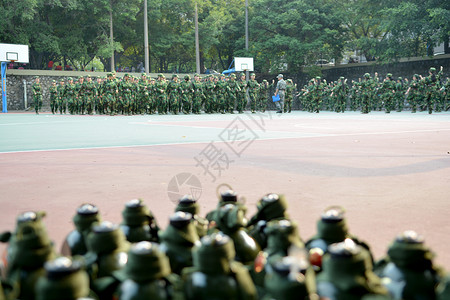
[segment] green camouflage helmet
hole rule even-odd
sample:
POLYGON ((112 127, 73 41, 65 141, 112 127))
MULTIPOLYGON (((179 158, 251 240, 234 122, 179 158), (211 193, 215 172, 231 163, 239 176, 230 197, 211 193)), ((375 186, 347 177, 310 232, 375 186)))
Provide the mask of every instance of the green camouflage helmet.
POLYGON ((143 73, 142 72, 141 77, 147 77, 147 74, 145 73, 143 73))
POLYGON ((161 77, 162 78, 166 77, 161 73, 157 74, 157 77, 160 78, 161 77))
POLYGON ((70 77, 66 80, 71 81, 73 81, 73 79, 74 78, 70 77))
POLYGON ((172 76, 172 80, 174 78, 178 78, 179 76, 177 74, 173 74, 172 76))
POLYGON ((185 75, 184 78, 186 81, 190 80, 190 78, 191 80, 190 75, 185 75))
POLYGON ((236 74, 232 73, 230 76, 233 78, 236 78, 236 74))
POLYGON ((435 73, 436 72, 436 68, 432 67, 428 70, 432 73, 435 73))
POLYGON ((364 76, 366 78, 370 78, 371 77, 369 73, 365 73, 364 76))
POLYGON ((388 73, 386 76, 389 78, 392 78, 393 74, 392 76, 392 73, 388 73))
POLYGON ((256 74, 255 73, 251 73, 250 76, 256 76, 256 74))

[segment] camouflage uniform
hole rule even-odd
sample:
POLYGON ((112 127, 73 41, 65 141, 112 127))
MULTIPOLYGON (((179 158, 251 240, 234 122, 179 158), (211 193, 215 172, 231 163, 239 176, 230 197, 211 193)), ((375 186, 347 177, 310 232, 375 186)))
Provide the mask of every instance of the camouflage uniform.
POLYGON ((123 80, 119 83, 120 107, 121 109, 123 114, 131 115, 131 108, 133 103, 132 98, 133 89, 134 85, 131 81, 130 83, 130 78, 128 74, 125 74, 123 80))
POLYGON ((58 104, 58 106, 60 114, 64 113, 65 115, 66 111, 66 101, 65 90, 64 81, 62 80, 61 79, 60 83, 57 88, 58 104))
POLYGON ((116 112, 116 96, 118 91, 116 82, 113 78, 111 74, 109 74, 107 80, 103 83, 104 99, 104 104, 107 109, 108 110, 110 115, 114 115, 116 112))
POLYGON ((224 75, 221 75, 221 79, 216 83, 216 91, 217 99, 216 97, 217 105, 217 111, 223 114, 227 111, 227 96, 229 93, 229 89, 230 89, 228 85, 224 80, 224 75))
POLYGON ((41 85, 39 81, 39 77, 36 77, 36 81, 33 83, 32 88, 33 93, 34 103, 36 114, 39 114, 39 110, 41 109, 42 105, 42 89, 41 85))
POLYGON ((184 80, 181 84, 182 100, 182 109, 185 114, 189 114, 191 111, 192 101, 193 91, 194 93, 192 81, 191 83, 190 79, 190 75, 185 75, 184 80))
POLYGON ((89 76, 83 84, 82 88, 84 92, 83 97, 84 97, 83 101, 84 105, 84 109, 87 113, 91 115, 93 113, 95 104, 95 96, 97 92, 95 84, 89 76))
POLYGON ((58 92, 56 82, 54 79, 51 86, 49 89, 50 97, 50 105, 52 114, 54 114, 57 112, 58 108, 58 92))
POLYGON ((392 74, 388 73, 381 87, 381 90, 383 94, 382 100, 383 98, 383 103, 385 110, 386 113, 390 113, 390 111, 394 109, 394 102, 393 102, 395 91, 395 83, 392 79, 392 74))
POLYGON ((239 90, 237 94, 237 101, 236 110, 240 113, 241 113, 245 110, 247 102, 247 96, 246 98, 247 88, 247 83, 245 80, 245 74, 241 74, 240 78, 237 82, 239 87, 239 90))
POLYGON ((177 76, 176 74, 172 76, 172 81, 169 82, 167 87, 167 91, 169 99, 169 109, 173 114, 177 114, 180 110, 181 104, 180 98, 181 88, 180 83, 178 80, 178 74, 177 76))
POLYGON ((205 112, 209 114, 214 112, 215 102, 214 92, 215 86, 212 75, 209 75, 206 80, 207 80, 203 85, 205 93, 205 101, 204 106, 205 112))
POLYGON ((240 88, 236 80, 236 76, 235 74, 231 74, 230 76, 230 80, 228 82, 228 87, 229 87, 228 91, 227 112, 232 113, 234 112, 234 109, 237 98, 237 95, 240 90, 240 88))
POLYGON ((65 84, 64 93, 67 105, 67 108, 70 114, 72 114, 76 113, 76 98, 77 92, 75 84, 73 83, 73 79, 69 77, 67 83, 65 84))
POLYGON ((158 113, 159 114, 166 114, 168 109, 167 96, 166 92, 167 88, 167 83, 165 82, 165 78, 163 74, 158 74, 158 77, 154 87, 155 93, 155 97, 158 113))
POLYGON ((288 79, 287 82, 286 89, 285 102, 284 109, 284 113, 288 112, 289 114, 291 111, 292 107, 293 97, 295 93, 296 86, 293 83, 291 79, 288 79))
POLYGON ((195 73, 194 78, 194 82, 192 83, 194 92, 193 93, 192 108, 192 112, 195 114, 200 114, 201 110, 201 106, 204 98, 205 98, 205 96, 203 92, 203 85, 201 81, 199 79, 199 75, 195 73))

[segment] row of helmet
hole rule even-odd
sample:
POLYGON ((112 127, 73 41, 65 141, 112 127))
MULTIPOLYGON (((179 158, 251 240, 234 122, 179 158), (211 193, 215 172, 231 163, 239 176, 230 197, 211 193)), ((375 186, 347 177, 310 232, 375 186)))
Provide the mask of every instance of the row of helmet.
POLYGON ((0 240, 8 243, 2 274, 0 289, 0 299, 44 299, 48 300, 91 299, 136 299, 259 299, 270 300, 307 299, 429 299, 437 300, 450 299, 449 277, 433 263, 433 253, 425 246, 423 237, 412 231, 407 231, 399 235, 389 247, 387 256, 375 263, 369 246, 349 232, 342 207, 327 208, 317 222, 317 234, 307 241, 301 240, 296 223, 288 217, 286 197, 276 194, 267 194, 258 201, 256 214, 246 219, 246 207, 234 191, 228 190, 220 194, 217 207, 201 218, 197 201, 190 194, 181 198, 169 220, 169 225, 162 231, 150 211, 140 199, 128 201, 122 211, 123 221, 118 225, 102 220, 98 208, 92 204, 81 204, 73 218, 75 229, 68 234, 61 249, 61 256, 56 253, 43 223, 44 212, 29 212, 19 215, 15 231, 1 233, 0 240))

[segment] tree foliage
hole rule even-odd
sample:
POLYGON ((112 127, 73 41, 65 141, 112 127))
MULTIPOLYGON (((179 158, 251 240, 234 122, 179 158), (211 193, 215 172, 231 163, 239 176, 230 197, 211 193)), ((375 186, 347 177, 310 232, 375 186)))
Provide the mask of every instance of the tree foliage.
MULTIPOLYGON (((370 60, 389 61, 411 56, 426 56, 437 45, 444 42, 446 46, 445 51, 449 53, 448 44, 450 32, 450 2, 439 0, 374 1, 364 0, 249 0, 249 51, 245 50, 245 0, 148 0, 149 41, 150 47, 150 67, 152 72, 193 72, 195 67, 194 8, 197 2, 198 9, 201 69, 226 69, 235 56, 254 56, 257 72, 276 72, 287 69, 296 71, 322 58, 340 60, 346 50, 356 50, 370 60)), ((143 0, 2 0, 0 4, 0 40, 5 43, 26 44, 30 45, 30 63, 32 68, 44 68, 49 60, 64 64, 70 64, 77 69, 85 69, 94 58, 100 59, 108 70, 109 59, 114 52, 117 66, 136 66, 144 61, 143 0), (110 11, 113 17, 114 43, 110 43, 110 11)))

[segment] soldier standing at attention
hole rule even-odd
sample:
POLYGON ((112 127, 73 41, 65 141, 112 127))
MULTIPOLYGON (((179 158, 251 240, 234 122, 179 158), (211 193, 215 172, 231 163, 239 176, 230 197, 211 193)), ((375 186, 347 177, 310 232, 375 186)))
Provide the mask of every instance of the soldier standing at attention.
POLYGON ((66 99, 67 105, 68 110, 70 114, 74 114, 75 112, 75 103, 76 91, 76 87, 71 76, 70 78, 69 76, 67 84, 65 86, 64 90, 64 94, 66 99))
POLYGON ((40 83, 40 79, 37 75, 35 78, 35 81, 32 86, 34 102, 36 114, 39 114, 39 111, 42 105, 42 88, 40 83))
POLYGON ((170 81, 167 87, 167 90, 169 98, 169 109, 172 113, 176 115, 178 113, 180 106, 180 94, 181 88, 178 75, 174 74, 173 76, 172 74, 172 81, 170 81))
POLYGON ((195 114, 200 114, 202 101, 204 97, 203 90, 203 85, 201 81, 200 82, 200 78, 199 74, 195 74, 194 77, 193 88, 194 92, 193 95, 192 108, 192 112, 195 114))
POLYGON ((58 105, 60 113, 61 115, 64 111, 64 115, 66 112, 66 104, 64 80, 61 79, 59 84, 57 88, 58 105))
POLYGON ((58 92, 56 82, 54 79, 52 82, 52 84, 49 89, 50 97, 50 105, 52 114, 56 114, 54 113, 57 112, 58 102, 58 92))
POLYGON ((167 85, 165 81, 165 77, 162 73, 158 74, 157 80, 155 84, 156 99, 157 105, 158 114, 166 114, 167 112, 167 97, 166 93, 167 85))
POLYGON ((285 96, 285 100, 286 102, 284 106, 284 113, 288 112, 289 113, 291 112, 293 99, 295 93, 296 85, 294 85, 292 79, 287 79, 286 83, 287 81, 285 96))
POLYGON ((250 104, 250 108, 252 113, 255 113, 257 108, 258 95, 259 85, 255 78, 257 74, 253 73, 250 75, 250 79, 247 84, 249 95, 250 104))
POLYGON ((283 75, 281 74, 280 73, 277 77, 278 81, 276 88, 275 95, 274 93, 275 96, 279 95, 280 96, 280 100, 276 102, 275 103, 277 110, 278 108, 277 113, 282 113, 284 108, 285 93, 286 87, 286 83, 283 79, 283 75))
POLYGON ((213 75, 208 75, 207 77, 206 75, 206 80, 203 86, 205 91, 205 97, 206 97, 204 105, 205 112, 209 114, 213 113, 214 105, 215 105, 214 100, 214 93, 215 85, 213 75))
POLYGON ((237 82, 240 89, 238 93, 237 94, 237 103, 236 108, 239 113, 243 113, 243 109, 244 110, 247 103, 246 95, 247 89, 247 83, 245 79, 245 75, 243 72, 240 76, 240 78, 237 82))
POLYGON ((75 113, 85 114, 84 113, 84 108, 85 104, 84 102, 85 98, 84 93, 85 95, 84 86, 84 79, 81 75, 78 79, 78 81, 76 84, 76 90, 75 109, 75 113))
POLYGON ((189 114, 191 110, 192 102, 193 91, 193 87, 190 76, 189 75, 185 75, 184 80, 185 81, 181 83, 182 101, 182 109, 184 114, 189 114))
POLYGON ((395 89, 395 83, 392 79, 392 74, 388 73, 383 83, 381 88, 384 93, 383 96, 385 111, 386 113, 390 113, 391 109, 392 111, 394 107, 393 99, 394 101, 395 89))
POLYGON ((226 81, 225 80, 225 75, 221 73, 220 78, 216 84, 217 105, 217 109, 219 113, 225 114, 227 109, 227 95, 229 91, 229 87, 226 81))
POLYGON ((227 104, 227 111, 232 114, 234 113, 234 108, 237 96, 237 94, 240 89, 240 88, 236 80, 236 76, 234 73, 230 75, 230 79, 228 82, 229 92, 227 104))

